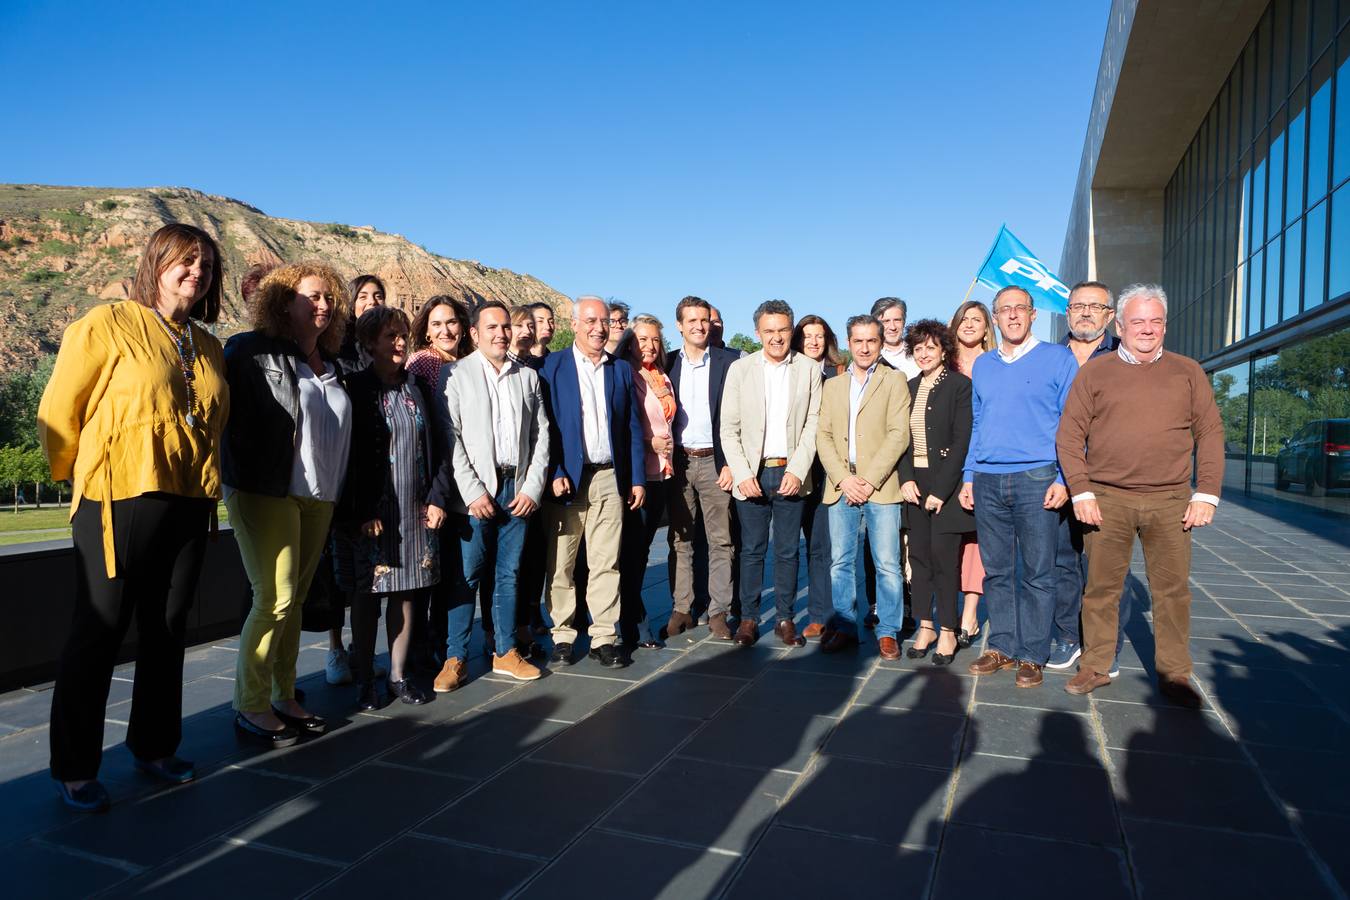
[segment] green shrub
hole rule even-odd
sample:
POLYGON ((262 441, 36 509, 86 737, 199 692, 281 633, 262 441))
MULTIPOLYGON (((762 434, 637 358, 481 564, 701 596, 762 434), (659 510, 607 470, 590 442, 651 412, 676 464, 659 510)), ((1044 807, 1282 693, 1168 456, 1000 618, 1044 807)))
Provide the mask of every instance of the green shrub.
POLYGON ((359 233, 348 226, 334 223, 325 226, 324 231, 335 236, 347 239, 356 239, 359 233))
POLYGON ((40 250, 45 254, 55 256, 70 256, 78 253, 79 249, 77 246, 68 242, 53 239, 44 241, 40 245, 40 250))
POLYGON ((62 274, 46 268, 39 268, 25 273, 22 278, 23 282, 36 284, 47 283, 61 280, 62 274))
POLYGON ((116 209, 119 205, 117 201, 110 199, 105 199, 99 204, 99 208, 105 211, 110 211, 116 209))

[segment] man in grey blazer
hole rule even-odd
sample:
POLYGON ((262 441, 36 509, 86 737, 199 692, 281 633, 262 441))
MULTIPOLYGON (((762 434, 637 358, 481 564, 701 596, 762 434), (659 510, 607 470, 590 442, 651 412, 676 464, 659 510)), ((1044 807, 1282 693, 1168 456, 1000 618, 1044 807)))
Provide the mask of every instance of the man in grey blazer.
POLYGON ((742 618, 733 640, 740 646, 752 646, 758 638, 759 610, 765 560, 771 525, 774 538, 775 634, 789 647, 805 643, 797 634, 792 616, 797 589, 798 543, 804 500, 811 490, 811 469, 816 453, 816 438, 822 379, 819 364, 790 349, 794 322, 791 307, 780 299, 762 302, 754 314, 756 333, 764 348, 731 364, 723 392, 719 437, 733 477, 733 493, 741 530, 740 587, 742 618))
POLYGON ((536 372, 509 357, 512 327, 509 310, 498 301, 488 301, 473 310, 470 331, 478 350, 443 370, 446 434, 457 490, 452 509, 462 515, 450 517, 443 538, 461 541, 462 573, 445 573, 457 581, 448 614, 447 659, 433 686, 436 692, 450 692, 465 683, 465 663, 476 595, 484 572, 491 566, 496 577, 491 606, 496 624, 492 671, 521 680, 538 679, 541 671, 522 658, 514 645, 516 582, 529 516, 537 511, 546 479, 550 448, 549 423, 536 372))

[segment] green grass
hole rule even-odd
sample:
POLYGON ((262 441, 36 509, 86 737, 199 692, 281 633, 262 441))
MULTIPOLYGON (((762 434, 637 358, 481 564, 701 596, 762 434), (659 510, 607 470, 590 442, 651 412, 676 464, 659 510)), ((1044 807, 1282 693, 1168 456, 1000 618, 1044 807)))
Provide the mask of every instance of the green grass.
MULTIPOLYGON (((12 506, 0 505, 0 547, 33 542, 68 539, 71 532, 68 522, 70 511, 67 505, 59 507, 44 505, 43 509, 21 508, 15 513, 12 506)), ((222 526, 228 522, 228 513, 222 502, 218 507, 218 516, 222 526)))
POLYGON ((73 256, 79 252, 79 248, 75 245, 71 243, 54 239, 50 239, 42 242, 39 246, 41 251, 46 254, 56 256, 73 256))

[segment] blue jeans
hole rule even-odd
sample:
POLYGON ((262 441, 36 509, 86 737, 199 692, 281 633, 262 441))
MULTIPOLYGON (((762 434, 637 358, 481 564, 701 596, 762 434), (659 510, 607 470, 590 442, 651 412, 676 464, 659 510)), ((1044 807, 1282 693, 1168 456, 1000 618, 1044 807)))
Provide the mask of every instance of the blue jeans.
POLYGON ((832 554, 831 577, 834 613, 828 628, 857 636, 858 597, 865 594, 857 590, 855 573, 859 542, 857 536, 860 526, 866 522, 868 543, 877 571, 877 614, 879 621, 875 631, 878 637, 897 637, 900 624, 903 584, 900 556, 900 504, 881 504, 868 502, 854 507, 841 497, 828 508, 832 554))
POLYGON ((800 494, 788 498, 777 493, 787 469, 781 466, 761 469, 757 479, 762 493, 761 497, 735 501, 741 534, 739 570, 742 617, 758 618, 764 574, 764 564, 772 526, 774 549, 774 580, 776 621, 792 620, 798 583, 799 541, 803 511, 803 502, 800 494))
POLYGON ((1055 564, 1056 576, 1056 599, 1054 617, 1054 637, 1063 642, 1080 643, 1080 619, 1086 571, 1081 529, 1073 514, 1070 502, 1059 510, 1055 564))
POLYGON ((986 571, 984 593, 990 628, 988 647, 1016 660, 1043 665, 1049 657, 1056 604, 1057 576, 1056 561, 1060 512, 1043 508, 1045 494, 1058 473, 1054 464, 1021 472, 997 474, 975 472, 973 486, 976 522, 982 561, 986 571))
POLYGON ((528 519, 512 516, 505 507, 516 497, 514 476, 501 479, 495 498, 496 512, 490 519, 479 519, 470 515, 459 519, 456 526, 462 553, 462 566, 447 616, 447 658, 466 659, 468 642, 473 618, 475 597, 489 567, 495 577, 491 602, 493 621, 498 624, 494 632, 494 652, 501 657, 514 648, 514 632, 517 570, 520 566, 528 519))
POLYGON ((829 507, 822 503, 823 473, 813 491, 803 501, 802 529, 807 544, 808 606, 808 614, 811 622, 823 625, 829 621, 833 608, 831 596, 831 567, 832 563, 829 524, 829 507))

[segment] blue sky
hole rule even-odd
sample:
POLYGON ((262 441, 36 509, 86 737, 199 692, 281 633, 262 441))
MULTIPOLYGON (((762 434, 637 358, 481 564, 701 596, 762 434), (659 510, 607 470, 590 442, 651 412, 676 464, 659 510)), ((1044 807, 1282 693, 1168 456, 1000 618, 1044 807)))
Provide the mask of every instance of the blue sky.
POLYGON ((444 254, 533 274, 565 293, 613 296, 667 318, 680 296, 697 293, 723 308, 729 331, 750 331, 749 311, 770 296, 838 321, 885 294, 904 296, 916 316, 952 313, 1004 220, 1052 269, 1058 263, 1110 1, 769 3, 253 3, 211 4, 6 2, 0 4, 0 55, 9 74, 5 117, 15 129, 0 144, 0 181, 117 186, 183 185, 244 200, 272 215, 377 226, 444 254))

